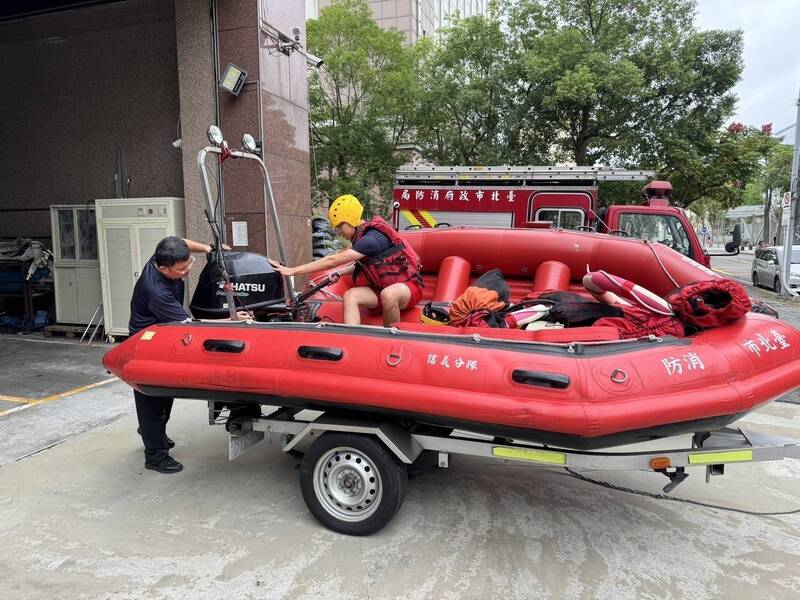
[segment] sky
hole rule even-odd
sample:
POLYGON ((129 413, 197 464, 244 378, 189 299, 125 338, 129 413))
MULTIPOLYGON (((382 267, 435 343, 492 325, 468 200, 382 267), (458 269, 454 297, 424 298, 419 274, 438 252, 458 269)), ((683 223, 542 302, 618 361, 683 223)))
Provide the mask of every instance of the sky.
MULTIPOLYGON (((797 112, 796 104, 800 87, 800 0, 697 0, 698 10, 696 25, 700 30, 717 29, 741 29, 744 33, 744 71, 735 91, 739 99, 736 113, 731 120, 738 121, 750 126, 760 126, 765 123, 773 122, 773 133, 795 123, 797 112)), ((784 133, 784 143, 794 143, 794 128, 784 133)))

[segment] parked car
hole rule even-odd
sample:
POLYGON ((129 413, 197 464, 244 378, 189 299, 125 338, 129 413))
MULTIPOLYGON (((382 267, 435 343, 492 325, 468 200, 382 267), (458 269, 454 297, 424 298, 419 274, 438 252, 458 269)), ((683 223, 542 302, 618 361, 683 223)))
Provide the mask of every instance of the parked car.
MULTIPOLYGON (((756 250, 752 266, 752 277, 753 285, 771 288, 776 292, 781 292, 781 282, 778 274, 783 270, 784 247, 773 246, 756 250)), ((794 245, 792 249, 790 288, 795 289, 800 287, 800 245, 794 245)))

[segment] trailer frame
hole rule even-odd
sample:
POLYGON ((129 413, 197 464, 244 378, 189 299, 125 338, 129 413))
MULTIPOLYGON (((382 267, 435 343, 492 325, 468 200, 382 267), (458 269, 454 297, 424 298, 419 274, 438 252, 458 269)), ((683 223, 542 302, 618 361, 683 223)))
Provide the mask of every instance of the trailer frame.
MULTIPOLYGON (((229 460, 234 460, 265 439, 271 444, 273 434, 277 436, 283 452, 304 458, 301 467, 301 485, 308 508, 324 525, 339 532, 358 535, 370 534, 385 526, 399 508, 405 492, 403 481, 393 483, 399 489, 383 489, 382 493, 397 506, 387 514, 376 516, 374 508, 365 520, 341 522, 320 507, 312 496, 323 488, 313 486, 315 476, 319 480, 320 466, 306 463, 306 452, 330 434, 373 439, 393 458, 404 479, 407 467, 415 464, 425 452, 435 455, 437 468, 448 468, 453 456, 469 456, 501 460, 506 464, 523 462, 529 466, 599 471, 649 471, 661 473, 670 479, 663 492, 668 493, 688 477, 687 467, 705 467, 706 483, 713 476, 724 475, 725 464, 772 461, 800 457, 800 442, 793 439, 740 428, 727 427, 719 430, 698 432, 692 436, 690 447, 641 449, 630 451, 583 451, 531 443, 459 430, 451 431, 441 428, 428 433, 413 433, 395 421, 374 417, 357 418, 291 407, 274 407, 271 413, 260 416, 230 416, 225 424, 229 434, 229 460)), ((219 404, 209 400, 209 424, 220 424, 219 404)), ((346 447, 363 461, 379 460, 368 450, 346 447)), ((347 471, 357 481, 360 473, 347 471)))

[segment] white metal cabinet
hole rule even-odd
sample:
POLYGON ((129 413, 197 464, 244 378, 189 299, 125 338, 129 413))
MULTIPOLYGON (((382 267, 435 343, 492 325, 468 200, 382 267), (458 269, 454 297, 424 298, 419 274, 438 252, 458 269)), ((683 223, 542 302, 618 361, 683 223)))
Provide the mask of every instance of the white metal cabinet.
POLYGON ((158 242, 170 235, 185 237, 185 223, 183 198, 140 198, 136 199, 96 199, 97 228, 99 233, 100 275, 102 290, 105 332, 108 336, 127 335, 130 315, 130 303, 134 285, 147 262, 153 255, 158 242))
POLYGON ((51 225, 54 259, 54 272, 56 311, 56 320, 60 323, 85 324, 89 322, 101 299, 101 291, 95 211, 94 205, 51 205, 51 225))

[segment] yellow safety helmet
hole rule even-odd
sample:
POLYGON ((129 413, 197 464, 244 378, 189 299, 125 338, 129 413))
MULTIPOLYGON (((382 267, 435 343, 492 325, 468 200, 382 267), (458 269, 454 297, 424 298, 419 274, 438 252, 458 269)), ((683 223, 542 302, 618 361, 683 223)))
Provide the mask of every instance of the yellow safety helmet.
POLYGON ((420 314, 420 321, 424 324, 438 326, 443 326, 449 324, 449 314, 448 303, 440 303, 428 302, 423 308, 420 314))
POLYGON ((332 227, 336 227, 342 223, 347 223, 353 227, 357 227, 361 221, 363 211, 363 207, 357 198, 352 195, 346 194, 338 197, 331 203, 328 213, 330 223, 332 227))

